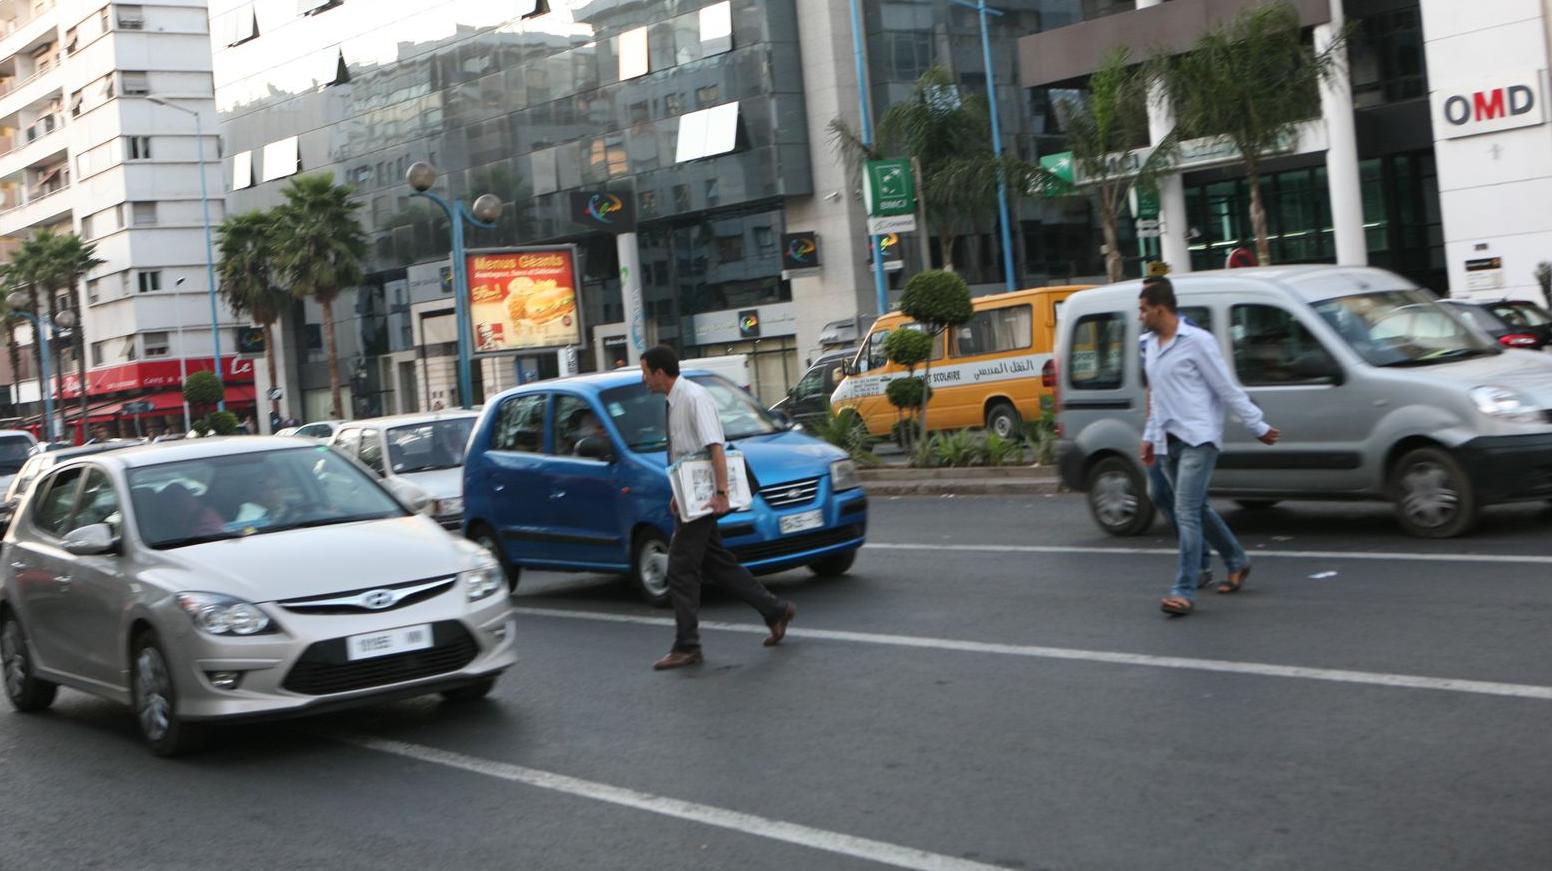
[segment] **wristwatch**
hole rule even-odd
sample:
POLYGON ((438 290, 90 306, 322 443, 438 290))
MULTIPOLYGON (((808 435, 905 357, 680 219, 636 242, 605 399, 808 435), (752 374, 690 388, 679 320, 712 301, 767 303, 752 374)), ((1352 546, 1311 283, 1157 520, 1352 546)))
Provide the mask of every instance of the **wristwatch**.
POLYGON ((723 490, 717 490, 714 495, 722 496, 726 496, 728 495, 727 491, 723 490))

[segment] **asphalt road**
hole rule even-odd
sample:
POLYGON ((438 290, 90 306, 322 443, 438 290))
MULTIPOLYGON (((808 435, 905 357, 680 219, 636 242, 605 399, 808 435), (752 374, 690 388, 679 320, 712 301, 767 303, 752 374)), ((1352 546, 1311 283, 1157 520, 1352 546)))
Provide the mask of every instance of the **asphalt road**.
POLYGON ((817 581, 798 571, 766 579, 801 610, 785 645, 765 650, 757 616, 723 596, 708 595, 705 666, 661 675, 649 667, 671 642, 671 615, 636 604, 611 578, 530 575, 519 597, 524 657, 487 701, 461 707, 421 699, 313 720, 228 729, 206 753, 176 762, 156 759, 139 746, 127 711, 68 691, 46 715, 0 714, 4 814, 0 814, 0 869, 362 868, 709 869, 1017 868, 1022 869, 1548 869, 1552 859, 1552 512, 1535 505, 1494 511, 1478 536, 1444 543, 1406 539, 1376 506, 1307 507, 1227 514, 1257 563, 1244 594, 1203 597, 1197 615, 1170 620, 1156 610, 1173 565, 1164 533, 1122 541, 1097 534, 1077 497, 875 500, 871 545, 848 579, 817 581))

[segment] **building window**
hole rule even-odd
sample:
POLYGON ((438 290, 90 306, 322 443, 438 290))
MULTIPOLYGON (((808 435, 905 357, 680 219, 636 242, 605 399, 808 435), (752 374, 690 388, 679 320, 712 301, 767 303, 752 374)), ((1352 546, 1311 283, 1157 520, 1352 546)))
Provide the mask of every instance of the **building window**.
POLYGON ((116 9, 118 27, 127 30, 144 30, 144 21, 143 10, 142 6, 118 5, 116 9))
MULTIPOLYGON (((143 271, 138 273, 139 292, 144 293, 162 290, 161 280, 162 274, 160 270, 153 270, 151 271, 143 271)), ((149 356, 150 351, 148 346, 147 352, 149 356)))
POLYGON ((93 342, 90 347, 90 365, 94 367, 103 365, 105 353, 105 342, 93 342))
POLYGON ((644 27, 623 33, 618 39, 618 50, 620 74, 618 78, 622 81, 646 75, 650 70, 648 29, 644 27))
POLYGON ((151 147, 151 138, 147 136, 131 136, 126 138, 125 160, 145 160, 152 158, 151 147))
POLYGON ((702 8, 699 13, 701 52, 703 57, 727 52, 733 49, 731 3, 725 1, 702 8))
POLYGON ((89 279, 86 283, 87 300, 89 304, 94 304, 100 301, 100 279, 89 279))
POLYGON ((165 331, 147 332, 143 334, 144 352, 147 358, 168 356, 170 352, 169 333, 165 331))
POLYGON ((134 202, 132 206, 132 222, 134 226, 153 226, 158 223, 157 208, 157 202, 134 202))
POLYGON ((232 18, 232 28, 229 39, 228 46, 235 46, 256 38, 258 34, 255 9, 251 3, 239 8, 232 18))
POLYGON ((676 153, 676 164, 731 152, 736 148, 739 116, 738 103, 734 102, 680 116, 676 153))
POLYGON ((252 151, 243 151, 234 156, 232 167, 233 168, 231 190, 238 190, 245 189, 252 186, 253 182, 252 161, 252 151))
POLYGON ((299 15, 314 15, 336 7, 342 4, 343 0, 298 0, 297 11, 299 15))
POLYGON ((148 74, 143 71, 121 71, 121 92, 126 96, 145 96, 151 93, 148 74))
POLYGON ((262 157, 262 181, 267 182, 276 180, 296 174, 301 169, 298 137, 294 136, 265 145, 262 157))

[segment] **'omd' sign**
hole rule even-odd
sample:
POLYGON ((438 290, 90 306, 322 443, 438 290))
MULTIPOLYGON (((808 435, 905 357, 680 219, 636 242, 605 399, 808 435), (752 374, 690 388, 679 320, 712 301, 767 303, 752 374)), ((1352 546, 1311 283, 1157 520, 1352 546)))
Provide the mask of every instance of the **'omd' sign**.
POLYGON ((1441 88, 1432 94, 1436 135, 1442 139, 1458 138, 1541 124, 1546 120, 1543 102, 1542 72, 1538 70, 1522 75, 1502 75, 1476 85, 1441 88))

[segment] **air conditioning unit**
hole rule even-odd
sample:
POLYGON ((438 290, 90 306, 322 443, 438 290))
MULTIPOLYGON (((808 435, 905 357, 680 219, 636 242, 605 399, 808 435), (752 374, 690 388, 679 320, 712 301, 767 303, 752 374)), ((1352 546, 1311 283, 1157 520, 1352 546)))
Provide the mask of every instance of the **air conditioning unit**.
POLYGON ((144 26, 144 19, 134 18, 122 18, 118 20, 119 28, 127 30, 142 30, 144 26))

